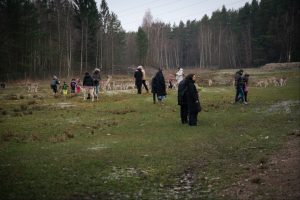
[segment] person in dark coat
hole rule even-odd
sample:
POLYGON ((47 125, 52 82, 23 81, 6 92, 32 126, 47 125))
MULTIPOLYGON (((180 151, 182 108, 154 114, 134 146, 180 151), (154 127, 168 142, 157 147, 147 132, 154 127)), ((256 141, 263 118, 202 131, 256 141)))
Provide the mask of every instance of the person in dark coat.
POLYGON ((99 68, 95 68, 93 72, 92 76, 94 83, 95 92, 98 97, 99 94, 100 81, 101 79, 100 74, 100 70, 99 68))
POLYGON ((165 99, 167 94, 166 91, 166 86, 164 76, 162 72, 162 69, 159 69, 155 76, 153 77, 152 82, 152 86, 153 100, 155 104, 156 95, 159 103, 160 101, 160 103, 165 99))
POLYGON ((190 74, 186 77, 187 91, 187 96, 188 114, 188 122, 190 126, 196 126, 197 124, 197 118, 198 114, 201 110, 200 102, 199 99, 199 95, 197 90, 195 84, 196 77, 195 74, 190 74))
POLYGON ((141 69, 142 68, 137 68, 134 74, 135 82, 135 84, 137 88, 137 93, 140 94, 141 94, 142 86, 142 79, 143 75, 141 69))
POLYGON ((235 85, 236 89, 235 102, 239 102, 240 101, 244 102, 244 98, 243 85, 243 79, 242 74, 243 76, 243 70, 240 70, 236 72, 235 77, 235 85))
MULTIPOLYGON (((83 81, 83 87, 87 89, 94 86, 94 81, 92 77, 89 73, 90 72, 85 72, 85 75, 83 81)), ((88 93, 88 95, 87 99, 88 99, 92 98, 90 97, 90 93, 88 93)))
POLYGON ((248 92, 249 78, 250 75, 246 73, 243 78, 243 85, 244 99, 244 104, 247 104, 248 102, 247 95, 248 97, 248 92))
POLYGON ((179 83, 178 88, 178 104, 180 107, 180 116, 182 124, 184 124, 188 123, 188 110, 187 93, 187 81, 188 80, 184 79, 179 83))
POLYGON ((85 75, 83 79, 83 84, 84 88, 86 85, 87 87, 94 86, 94 81, 92 77, 89 73, 90 72, 85 72, 85 75))
POLYGON ((54 75, 52 80, 50 86, 53 91, 53 94, 56 95, 58 91, 57 86, 58 84, 59 86, 60 82, 57 77, 57 76, 54 75))

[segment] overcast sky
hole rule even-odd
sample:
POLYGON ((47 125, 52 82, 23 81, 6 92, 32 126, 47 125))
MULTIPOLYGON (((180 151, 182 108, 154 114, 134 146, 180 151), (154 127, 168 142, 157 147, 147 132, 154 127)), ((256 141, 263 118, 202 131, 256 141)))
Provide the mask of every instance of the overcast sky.
MULTIPOLYGON (((147 10, 150 10, 154 21, 158 20, 167 23, 174 24, 178 25, 181 19, 184 23, 188 20, 200 20, 206 13, 210 18, 212 12, 222 8, 222 4, 228 9, 237 9, 243 6, 247 2, 251 2, 251 0, 106 0, 110 11, 115 13, 120 21, 123 28, 126 32, 133 31, 137 31, 139 26, 141 26, 144 15, 147 10)), ((102 0, 96 0, 98 9, 102 0)))

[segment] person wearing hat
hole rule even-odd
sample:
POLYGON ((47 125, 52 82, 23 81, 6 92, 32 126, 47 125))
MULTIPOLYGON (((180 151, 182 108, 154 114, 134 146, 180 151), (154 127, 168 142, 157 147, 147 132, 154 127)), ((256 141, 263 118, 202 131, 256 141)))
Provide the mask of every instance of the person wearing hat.
POLYGON ((142 79, 143 75, 141 69, 142 68, 137 67, 137 68, 134 74, 136 89, 137 87, 137 94, 141 94, 142 86, 142 79))
POLYGON ((144 69, 143 66, 138 66, 139 69, 141 69, 142 75, 142 85, 143 85, 147 92, 148 94, 149 90, 146 83, 146 74, 144 69))

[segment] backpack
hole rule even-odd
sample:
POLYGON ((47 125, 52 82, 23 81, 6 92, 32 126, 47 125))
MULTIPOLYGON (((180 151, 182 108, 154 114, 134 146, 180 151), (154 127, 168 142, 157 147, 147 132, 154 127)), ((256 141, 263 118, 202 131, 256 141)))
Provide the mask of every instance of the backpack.
POLYGON ((57 80, 55 79, 54 78, 51 82, 51 86, 56 86, 57 84, 57 80))

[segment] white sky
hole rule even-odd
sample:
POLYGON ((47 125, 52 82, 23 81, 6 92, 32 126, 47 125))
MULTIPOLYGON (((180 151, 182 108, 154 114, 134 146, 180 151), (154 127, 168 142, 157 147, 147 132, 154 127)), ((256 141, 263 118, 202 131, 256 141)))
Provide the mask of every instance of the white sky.
MULTIPOLYGON (((184 23, 188 20, 200 20, 206 14, 211 17, 212 12, 222 8, 223 4, 228 9, 237 9, 243 6, 247 2, 251 3, 253 0, 106 0, 110 11, 115 13, 120 21, 123 28, 126 32, 133 31, 137 31, 139 26, 141 26, 142 22, 145 12, 149 9, 153 17, 154 22, 158 20, 167 23, 174 24, 178 25, 181 19, 184 23)), ((99 9, 102 0, 96 0, 98 9, 99 9)))

